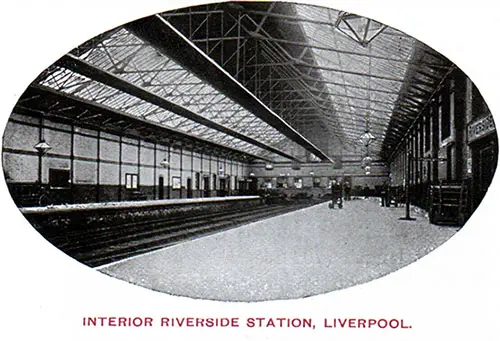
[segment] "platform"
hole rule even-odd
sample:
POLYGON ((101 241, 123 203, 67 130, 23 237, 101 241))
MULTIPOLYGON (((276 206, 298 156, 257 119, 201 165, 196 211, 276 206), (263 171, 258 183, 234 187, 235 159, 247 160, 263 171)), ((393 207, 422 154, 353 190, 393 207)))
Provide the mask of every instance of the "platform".
POLYGON ((459 229, 448 227, 441 227, 430 224, 422 212, 411 211, 417 221, 402 221, 397 219, 404 215, 404 208, 382 208, 376 198, 347 201, 343 209, 328 209, 328 202, 226 231, 121 261, 98 268, 101 272, 147 288, 176 295, 216 300, 245 301, 257 301, 273 299, 293 299, 333 291, 369 281, 397 270, 425 255, 449 239, 459 229))
POLYGON ((51 241, 53 236, 66 238, 68 232, 95 229, 101 229, 109 226, 137 222, 145 223, 160 218, 164 219, 188 216, 194 217, 201 214, 211 212, 224 212, 236 209, 243 209, 256 206, 261 204, 261 198, 257 196, 234 196, 230 197, 217 197, 201 198, 133 201, 75 204, 20 208, 21 212, 30 223, 45 237, 51 241))
POLYGON ((136 201, 107 202, 97 203, 71 204, 52 205, 39 207, 21 207, 20 212, 26 215, 35 214, 53 214, 54 212, 63 213, 82 213, 94 211, 111 211, 154 208, 158 207, 162 208, 174 206, 202 205, 207 204, 229 202, 246 201, 259 200, 260 196, 230 196, 226 197, 189 198, 177 199, 150 200, 136 201))

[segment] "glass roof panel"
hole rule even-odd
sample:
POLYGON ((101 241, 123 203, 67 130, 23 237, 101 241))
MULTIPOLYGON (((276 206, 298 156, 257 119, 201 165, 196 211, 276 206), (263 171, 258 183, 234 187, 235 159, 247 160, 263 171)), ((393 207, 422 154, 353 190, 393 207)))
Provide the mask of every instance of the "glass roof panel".
POLYGON ((330 99, 336 112, 339 124, 350 140, 356 137, 354 126, 362 130, 364 126, 369 128, 372 134, 376 135, 378 141, 374 146, 376 152, 380 151, 381 143, 389 125, 389 120, 396 105, 402 85, 404 84, 409 62, 414 50, 415 39, 397 33, 397 31, 371 20, 330 9, 300 5, 296 4, 295 9, 298 17, 332 23, 331 25, 319 24, 309 20, 300 22, 306 38, 313 45, 320 47, 310 49, 314 56, 314 60, 330 94, 330 99), (364 32, 368 26, 367 39, 375 37, 368 45, 364 45, 359 42, 360 35, 352 32, 364 32), (334 23, 340 23, 337 28, 334 23))
POLYGON ((51 76, 42 81, 40 84, 77 97, 83 99, 97 102, 112 109, 118 110, 127 114, 152 121, 177 130, 205 139, 210 135, 209 141, 255 155, 269 155, 264 149, 195 122, 147 102, 98 82, 91 80, 86 77, 63 68, 57 67, 52 72, 51 76), (78 84, 86 84, 81 88, 75 85, 78 84))
POLYGON ((211 85, 207 84, 189 71, 184 69, 171 59, 159 53, 155 49, 124 29, 121 29, 108 39, 86 53, 81 58, 95 66, 112 73, 129 82, 145 88, 161 96, 167 100, 180 105, 199 115, 239 132, 245 132, 248 136, 267 144, 274 142, 276 138, 283 139, 283 135, 277 130, 267 124, 215 89, 211 85), (245 126, 240 118, 233 116, 235 112, 248 116, 254 121, 259 121, 259 130, 249 131, 245 126))

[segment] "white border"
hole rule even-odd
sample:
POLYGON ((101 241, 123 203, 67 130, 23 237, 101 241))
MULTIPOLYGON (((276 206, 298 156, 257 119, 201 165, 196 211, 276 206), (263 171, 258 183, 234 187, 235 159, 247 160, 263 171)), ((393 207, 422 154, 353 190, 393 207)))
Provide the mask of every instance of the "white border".
MULTIPOLYGON (((492 340, 498 337, 496 324, 499 316, 500 296, 499 292, 500 228, 496 222, 496 201, 500 198, 498 174, 484 201, 464 228, 447 243, 419 261, 379 280, 341 291, 300 300, 248 304, 199 301, 157 293, 118 281, 90 269, 63 255, 46 242, 23 218, 9 197, 4 180, 0 181, 0 195, 3 223, 0 229, 0 311, 2 315, 0 334, 8 340, 46 339, 57 340, 106 340, 110 339, 187 340, 193 339, 244 340, 273 340, 313 338, 317 340, 434 340, 441 339, 464 340, 477 339, 492 340), (242 318, 249 316, 291 316, 312 317, 319 321, 324 317, 400 317, 415 327, 411 330, 395 331, 361 330, 329 330, 318 328, 314 331, 286 329, 269 330, 241 329, 230 330, 206 329, 87 329, 80 326, 83 315, 99 315, 108 316, 238 316, 242 318)), ((88 0, 84 2, 57 0, 34 1, 18 0, 0 4, 0 26, 2 49, 0 60, 2 71, 0 108, 2 113, 0 124, 3 128, 19 96, 38 73, 70 49, 97 34, 134 19, 176 7, 191 5, 196 1, 172 1, 88 0)), ((467 3, 447 0, 398 1, 394 0, 332 1, 320 4, 373 18, 416 37, 451 59, 475 82, 485 98, 496 120, 500 123, 500 98, 497 84, 500 79, 500 70, 498 66, 497 19, 500 11, 493 1, 481 0, 467 3)))

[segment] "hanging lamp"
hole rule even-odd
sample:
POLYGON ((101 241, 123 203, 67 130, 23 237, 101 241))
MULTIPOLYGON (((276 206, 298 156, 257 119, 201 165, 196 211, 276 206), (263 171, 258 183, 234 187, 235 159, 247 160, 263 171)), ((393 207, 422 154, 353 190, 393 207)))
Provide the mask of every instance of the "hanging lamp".
POLYGON ((367 122, 367 127, 364 134, 361 135, 360 140, 363 144, 363 145, 367 147, 376 139, 370 131, 368 127, 368 120, 367 122))

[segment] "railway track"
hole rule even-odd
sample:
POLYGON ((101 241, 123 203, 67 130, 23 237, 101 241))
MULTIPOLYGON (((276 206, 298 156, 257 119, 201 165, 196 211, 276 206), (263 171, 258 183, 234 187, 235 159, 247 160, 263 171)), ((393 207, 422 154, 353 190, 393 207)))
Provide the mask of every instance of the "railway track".
POLYGON ((106 264, 136 255, 176 244, 180 242, 226 230, 268 217, 274 216, 306 207, 312 204, 296 204, 287 206, 277 205, 250 207, 244 211, 238 210, 212 213, 194 216, 156 219, 146 221, 104 226, 75 227, 59 234, 45 235, 45 238, 58 248, 73 258, 89 266, 94 267, 106 264))

